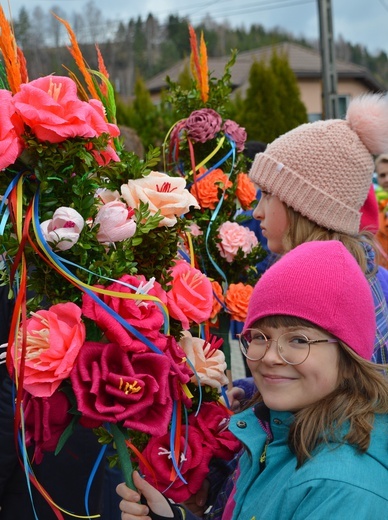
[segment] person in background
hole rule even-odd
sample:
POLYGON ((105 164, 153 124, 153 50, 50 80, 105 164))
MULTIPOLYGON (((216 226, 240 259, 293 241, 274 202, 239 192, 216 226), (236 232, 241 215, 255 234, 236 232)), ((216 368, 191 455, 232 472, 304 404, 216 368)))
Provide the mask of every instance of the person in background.
MULTIPOLYGON (((234 474, 229 478, 210 512, 203 518, 236 520, 260 518, 271 520, 339 519, 354 518, 361 520, 386 517, 388 505, 388 459, 387 440, 388 418, 388 381, 383 374, 384 367, 369 361, 374 348, 375 326, 375 309, 370 287, 364 274, 354 258, 340 241, 307 241, 287 253, 264 273, 255 287, 249 306, 240 344, 259 391, 245 410, 231 417, 229 428, 244 445, 234 474)), ((133 478, 137 491, 131 490, 123 483, 116 489, 121 498, 122 520, 173 518, 191 520, 199 518, 181 505, 171 503, 135 471, 133 478)))
POLYGON ((377 181, 378 185, 376 189, 376 196, 377 198, 379 211, 378 216, 379 221, 376 236, 379 246, 380 253, 379 260, 379 264, 386 268, 388 267, 388 154, 384 153, 379 155, 375 160, 375 168, 377 176, 377 181))
POLYGON ((374 169, 373 155, 388 149, 388 97, 376 94, 369 94, 354 99, 350 102, 345 120, 326 120, 302 125, 278 138, 266 148, 265 152, 256 155, 249 176, 261 190, 262 195, 253 213, 254 217, 258 219, 269 248, 274 253, 283 254, 304 242, 315 240, 340 240, 354 256, 368 279, 375 302, 376 318, 376 329, 375 346, 372 358, 376 363, 385 363, 388 358, 388 312, 387 303, 376 275, 376 251, 374 235, 366 231, 359 232, 361 216, 360 211, 366 199, 371 186, 374 169))

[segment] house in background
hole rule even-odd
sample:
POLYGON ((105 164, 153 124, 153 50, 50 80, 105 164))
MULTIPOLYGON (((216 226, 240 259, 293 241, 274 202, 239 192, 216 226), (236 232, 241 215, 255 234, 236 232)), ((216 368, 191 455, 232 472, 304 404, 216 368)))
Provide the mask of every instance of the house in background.
MULTIPOLYGON (((239 53, 235 63, 231 70, 231 82, 233 93, 240 92, 243 98, 249 85, 249 75, 252 64, 263 60, 269 60, 274 50, 280 55, 287 55, 290 67, 293 71, 297 79, 302 101, 306 107, 310 122, 322 119, 322 92, 321 57, 319 52, 293 43, 283 43, 264 47, 258 49, 239 53)), ((349 101, 354 97, 364 93, 381 92, 385 90, 365 67, 336 59, 337 87, 339 107, 341 118, 345 115, 349 101)), ((176 82, 180 75, 189 64, 189 58, 180 61, 170 68, 158 74, 145 83, 154 102, 158 102, 162 90, 167 88, 166 77, 170 77, 172 81, 176 82)), ((221 78, 224 72, 224 67, 231 56, 218 58, 208 58, 208 67, 213 77, 221 78)))

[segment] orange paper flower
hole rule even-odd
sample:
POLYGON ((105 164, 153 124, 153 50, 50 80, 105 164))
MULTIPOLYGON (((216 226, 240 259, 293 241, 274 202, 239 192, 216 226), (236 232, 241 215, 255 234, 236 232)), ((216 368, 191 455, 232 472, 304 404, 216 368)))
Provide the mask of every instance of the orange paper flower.
POLYGON ((216 281, 215 280, 211 282, 213 291, 213 304, 210 319, 214 319, 218 314, 221 310, 223 306, 222 303, 224 303, 224 298, 222 288, 220 284, 216 281))
POLYGON ((190 191, 199 202, 203 208, 215 209, 216 205, 220 199, 219 194, 219 187, 224 191, 232 186, 232 183, 226 174, 225 175, 221 169, 215 169, 199 181, 193 184, 190 191))
POLYGON ((243 322, 246 318, 247 314, 248 304, 251 297, 253 291, 253 287, 249 285, 246 285, 240 282, 236 284, 230 284, 225 298, 225 303, 231 315, 232 319, 243 322))
POLYGON ((256 199, 256 190, 254 184, 246 173, 241 172, 237 176, 237 180, 236 195, 241 205, 244 210, 251 208, 252 204, 256 199))

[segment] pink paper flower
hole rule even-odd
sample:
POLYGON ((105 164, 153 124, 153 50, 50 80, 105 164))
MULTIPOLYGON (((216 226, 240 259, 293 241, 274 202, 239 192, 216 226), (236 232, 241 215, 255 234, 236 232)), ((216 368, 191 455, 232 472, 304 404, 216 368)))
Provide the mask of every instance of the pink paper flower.
POLYGON ((183 260, 178 260, 170 271, 173 278, 172 286, 171 290, 167 293, 168 303, 168 309, 172 317, 180 321, 185 330, 189 329, 190 325, 192 321, 198 324, 207 320, 211 314, 213 299, 212 288, 210 280, 199 270, 191 267, 189 263, 183 260))
MULTIPOLYGON (((40 310, 33 314, 26 322, 27 332, 27 343, 24 382, 23 387, 32 395, 38 397, 48 397, 52 395, 64 379, 68 377, 72 369, 78 354, 85 341, 85 327, 81 319, 81 309, 71 302, 51 306, 48 310, 40 310)), ((17 354, 17 359, 13 359, 20 369, 20 361, 22 346, 19 338, 17 354)), ((14 356, 14 347, 10 351, 14 356)))
POLYGON ((224 123, 222 129, 235 143, 236 145, 237 152, 241 152, 244 150, 244 146, 247 138, 247 134, 244 127, 239 126, 234 120, 227 119, 224 123))
MULTIPOLYGON (((115 297, 107 295, 100 295, 101 299, 114 311, 118 314, 132 326, 152 341, 157 335, 164 322, 164 315, 155 301, 115 297)), ((142 352, 148 351, 148 347, 129 332, 111 315, 88 295, 84 293, 82 311, 84 315, 94 321, 110 341, 116 343, 124 350, 142 352)), ((119 280, 103 288, 113 292, 132 294, 141 293, 156 297, 163 303, 167 303, 167 296, 160 284, 153 279, 149 281, 142 275, 136 276, 124 275, 119 280)))
POLYGON ((244 257, 251 252, 254 247, 258 245, 258 240, 254 232, 243 226, 242 226, 235 222, 226 221, 218 228, 218 235, 221 240, 217 245, 218 250, 220 251, 220 255, 229 263, 233 262, 235 257, 240 249, 244 252, 244 257))
POLYGON ((122 185, 121 189, 122 195, 129 207, 138 208, 141 201, 148 204, 151 215, 153 215, 159 211, 164 218, 158 225, 172 227, 177 223, 177 216, 180 216, 188 212, 191 206, 199 208, 197 201, 193 195, 186 188, 186 182, 183 178, 175 177, 171 177, 164 173, 153 171, 141 179, 129 180, 128 184, 122 185))
POLYGON ((132 237, 136 230, 136 223, 133 218, 134 216, 134 211, 130 209, 121 201, 112 201, 100 207, 94 222, 95 225, 99 224, 99 229, 97 233, 98 242, 105 243, 119 242, 132 237))
POLYGON ((188 444, 185 451, 185 443, 186 427, 183 425, 180 440, 180 456, 177 462, 181 473, 187 482, 187 484, 183 483, 178 476, 172 484, 170 479, 173 467, 170 448, 170 434, 151 438, 141 455, 150 463, 148 467, 140 461, 140 469, 150 483, 156 486, 158 490, 165 493, 165 495, 176 502, 183 502, 196 493, 200 488, 204 479, 209 471, 209 464, 212 454, 212 450, 206 445, 203 433, 198 429, 192 426, 189 427, 188 438, 188 444), (149 466, 153 467, 154 475, 149 472, 149 466), (156 474, 157 482, 153 481, 156 474))
POLYGON ((212 109, 208 108, 205 108, 193 111, 187 119, 185 125, 188 137, 194 141, 204 143, 214 138, 221 129, 222 119, 218 113, 212 109))
POLYGON ((21 85, 20 91, 14 95, 14 103, 16 111, 20 116, 25 124, 29 126, 38 139, 54 143, 58 143, 73 137, 81 137, 90 138, 106 133, 114 137, 118 136, 120 132, 117 126, 106 122, 102 103, 96 99, 88 102, 82 101, 77 97, 77 85, 73 80, 67 77, 53 76, 45 76, 21 85))
POLYGON ((54 249, 64 251, 70 249, 78 240, 85 223, 83 217, 74 209, 67 207, 59 207, 54 213, 52 219, 45 221, 41 223, 41 230, 47 242, 52 243, 54 249))
POLYGON ((21 153, 24 147, 24 143, 20 136, 23 132, 23 124, 18 114, 16 114, 12 100, 12 95, 10 91, 2 89, 0 91, 0 103, 1 107, 0 114, 0 170, 1 170, 14 163, 21 153))
POLYGON ((117 345, 113 343, 106 344, 91 342, 86 342, 82 348, 70 377, 76 398, 79 411, 88 419, 104 422, 122 423, 124 427, 155 435, 164 434, 167 430, 172 412, 172 399, 170 393, 170 360, 167 356, 150 352, 145 352, 131 355, 125 352, 117 345))
POLYGON ((34 462, 40 464, 43 458, 44 452, 50 452, 54 451, 62 434, 71 421, 72 416, 69 412, 71 405, 65 393, 57 390, 50 397, 34 397, 30 394, 25 392, 23 399, 26 439, 26 446, 34 445, 34 462))
POLYGON ((221 458, 225 460, 230 460, 242 448, 241 444, 233 434, 228 429, 230 414, 224 406, 214 402, 204 402, 201 406, 198 414, 189 414, 189 424, 194 426, 204 434, 203 439, 204 444, 208 446, 212 451, 212 457, 221 458))
POLYGON ((197 375, 193 375, 191 379, 193 383, 198 384, 198 378, 201 385, 207 385, 220 391, 221 387, 228 383, 228 379, 225 373, 227 366, 224 353, 213 345, 200 338, 192 336, 190 332, 185 331, 183 336, 179 342, 182 348, 195 369, 197 375))

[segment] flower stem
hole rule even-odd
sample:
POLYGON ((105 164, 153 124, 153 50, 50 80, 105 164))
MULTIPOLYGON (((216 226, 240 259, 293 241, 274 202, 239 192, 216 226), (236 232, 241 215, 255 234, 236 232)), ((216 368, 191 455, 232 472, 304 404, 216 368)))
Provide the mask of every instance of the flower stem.
POLYGON ((132 477, 133 470, 131 461, 127 446, 125 440, 125 436, 117 425, 111 422, 110 428, 113 436, 121 466, 125 481, 126 485, 133 490, 138 491, 134 485, 132 477))

